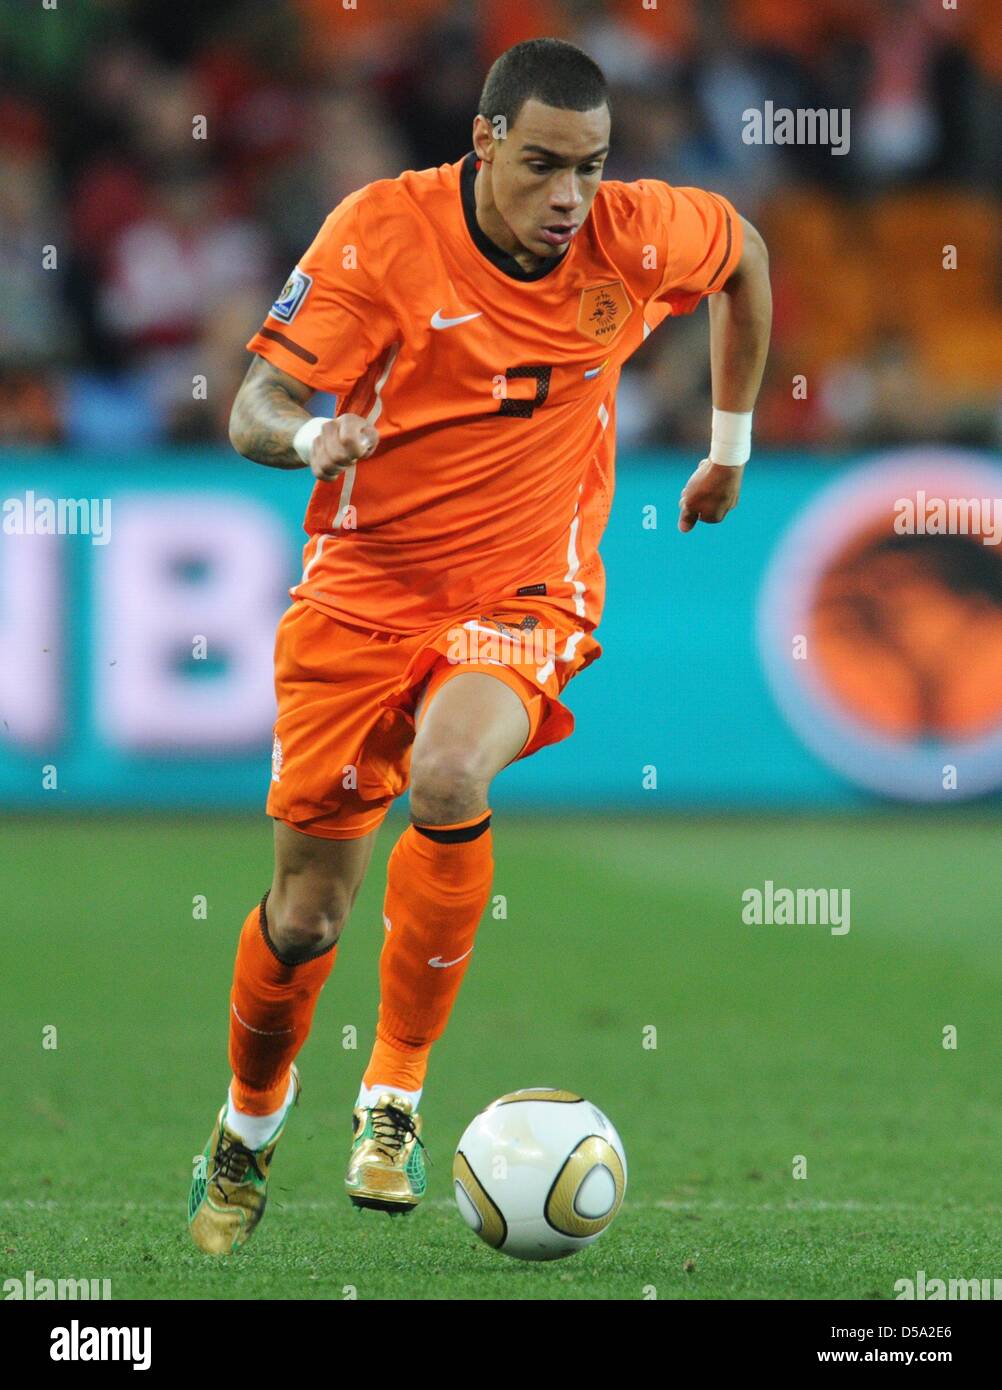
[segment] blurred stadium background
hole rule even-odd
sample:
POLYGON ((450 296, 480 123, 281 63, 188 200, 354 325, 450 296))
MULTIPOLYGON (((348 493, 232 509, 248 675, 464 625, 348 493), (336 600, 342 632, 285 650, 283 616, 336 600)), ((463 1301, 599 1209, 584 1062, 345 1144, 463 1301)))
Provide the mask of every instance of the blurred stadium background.
MULTIPOLYGON (((382 1229, 360 1242, 330 1183, 290 1140, 287 1210, 235 1273, 191 1261, 181 1215, 188 1166, 225 1081, 225 996, 238 924, 267 879, 272 634, 298 569, 308 479, 239 461, 226 444, 226 422, 251 334, 330 207, 366 181, 462 157, 485 69, 508 44, 543 33, 574 39, 602 63, 615 88, 611 178, 654 177, 723 191, 767 236, 777 317, 742 506, 721 527, 676 533, 677 494, 706 447, 709 412, 706 309, 655 332, 624 373, 619 399, 619 487, 604 553, 610 583, 601 661, 568 689, 578 732, 497 780, 498 890, 511 898, 511 921, 488 923, 454 1025, 436 1053, 425 1121, 443 1157, 477 1106, 513 1087, 549 1080, 585 1091, 614 1117, 633 1163, 625 1232, 560 1275, 502 1269, 454 1239, 446 1161, 433 1174, 431 1215, 410 1239, 442 1296, 633 1297, 653 1277, 662 1296, 886 1297, 903 1274, 997 1275, 997 1045, 999 860, 987 804, 1002 789, 1002 569, 984 534, 898 534, 892 516, 902 496, 1002 498, 1002 35, 995 0, 813 0, 370 0, 95 1, 48 10, 26 0, 0 9, 0 497, 110 498, 111 540, 0 533, 0 799, 10 813, 0 847, 8 926, 12 1083, 3 1131, 14 1136, 0 1223, 11 1268, 115 1275, 117 1295, 262 1296, 283 1268, 283 1296, 336 1296, 345 1277, 371 1296, 413 1297, 413 1281, 382 1229), (852 934, 742 925, 741 892, 764 882, 852 887, 852 934), (743 143, 742 112, 765 105, 851 110, 851 151, 743 143), (790 1197, 790 1155, 809 1152, 813 1180, 790 1197), (652 1021, 663 1029, 661 1052, 641 1054, 637 1040, 652 1021), (109 1160, 135 1122, 128 1175, 109 1160), (61 1027, 60 1051, 39 1051, 39 1028, 61 1027), (961 1052, 943 1051, 940 1028, 960 1024, 961 1052), (209 922, 192 921, 195 895, 208 898, 209 922)), ((340 1135, 372 1030, 386 831, 311 1042, 311 1124, 340 1135), (343 1023, 358 1026, 360 1053, 341 1053, 343 1023)))
MULTIPOLYGON (((219 441, 244 363, 242 345, 331 206, 367 181, 459 158, 469 148, 471 118, 487 66, 504 47, 531 35, 554 34, 578 42, 601 61, 614 86, 615 122, 609 178, 651 177, 720 189, 761 227, 772 250, 777 312, 770 373, 755 421, 758 445, 836 447, 940 439, 986 446, 1000 441, 999 193, 1002 171, 1002 39, 995 0, 965 0, 953 11, 937 0, 671 0, 649 10, 637 0, 364 0, 346 12, 340 0, 177 0, 92 0, 50 11, 31 3, 7 3, 0 15, 0 267, 5 288, 0 346, 0 437, 10 443, 118 446, 219 441), (770 99, 776 107, 851 108, 853 146, 843 158, 820 146, 753 146, 741 142, 741 113, 770 99), (948 279, 930 246, 960 243, 964 251, 948 279), (211 376, 209 400, 192 402, 189 380, 196 371, 211 376), (59 272, 41 269, 42 245, 59 247, 59 272), (807 402, 790 397, 793 374, 809 374, 807 402), (207 118, 207 139, 191 138, 195 114, 207 118)), ((705 446, 707 399, 704 315, 654 337, 623 376, 620 444, 705 446)))

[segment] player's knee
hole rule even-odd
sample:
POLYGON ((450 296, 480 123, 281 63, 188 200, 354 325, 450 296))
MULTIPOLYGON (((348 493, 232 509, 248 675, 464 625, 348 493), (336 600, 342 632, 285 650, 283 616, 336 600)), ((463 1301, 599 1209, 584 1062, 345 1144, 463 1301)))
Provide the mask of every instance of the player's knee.
POLYGON ((474 816, 483 805, 490 779, 490 771, 477 748, 437 748, 433 746, 415 752, 411 767, 411 810, 414 818, 420 822, 447 824, 474 816))
POLYGON ((349 914, 351 903, 348 893, 339 887, 327 885, 323 888, 302 889, 273 893, 269 896, 268 913, 269 936, 280 955, 291 961, 308 957, 331 947, 338 941, 349 914))

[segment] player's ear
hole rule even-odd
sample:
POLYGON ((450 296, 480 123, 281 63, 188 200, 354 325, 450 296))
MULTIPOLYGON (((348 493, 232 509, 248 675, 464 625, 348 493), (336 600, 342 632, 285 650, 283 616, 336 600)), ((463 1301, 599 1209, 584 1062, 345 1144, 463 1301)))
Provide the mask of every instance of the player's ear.
POLYGON ((478 114, 474 117, 473 130, 473 148, 479 158, 489 160, 493 158, 494 150, 494 135, 491 124, 484 115, 478 114))

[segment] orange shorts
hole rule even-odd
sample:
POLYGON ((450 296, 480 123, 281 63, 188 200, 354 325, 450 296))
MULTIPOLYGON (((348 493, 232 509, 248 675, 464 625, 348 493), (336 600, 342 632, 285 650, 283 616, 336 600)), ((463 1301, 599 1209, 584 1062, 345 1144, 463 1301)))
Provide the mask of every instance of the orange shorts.
POLYGON ((416 708, 423 691, 430 697, 447 679, 466 671, 484 671, 504 681, 521 697, 529 716, 530 732, 519 759, 570 735, 575 719, 557 697, 571 678, 601 654, 600 644, 564 613, 536 600, 510 602, 485 614, 478 612, 424 632, 402 636, 351 626, 298 599, 282 616, 276 635, 275 680, 278 711, 274 734, 268 814, 305 833, 332 839, 358 839, 380 825, 394 799, 408 788, 416 708))

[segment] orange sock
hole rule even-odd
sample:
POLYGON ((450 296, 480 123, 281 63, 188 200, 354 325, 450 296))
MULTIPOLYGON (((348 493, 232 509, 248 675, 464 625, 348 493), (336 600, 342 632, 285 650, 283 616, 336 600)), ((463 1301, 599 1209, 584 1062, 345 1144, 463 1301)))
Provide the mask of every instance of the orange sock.
POLYGON ((467 968, 480 918, 488 901, 493 872, 489 810, 470 820, 449 827, 410 826, 397 841, 389 860, 384 911, 387 930, 380 959, 381 995, 375 1045, 363 1078, 364 1086, 391 1084, 412 1092, 423 1086, 431 1045, 443 1033, 467 968))
POLYGON ((308 1037, 318 996, 334 965, 336 946, 294 965, 280 959, 267 933, 266 896, 260 905, 252 910, 245 921, 238 944, 231 995, 229 1043, 229 1061, 234 1074, 231 1090, 234 1103, 239 1110, 252 1115, 268 1115, 281 1108, 287 1093, 291 1064, 308 1037))

